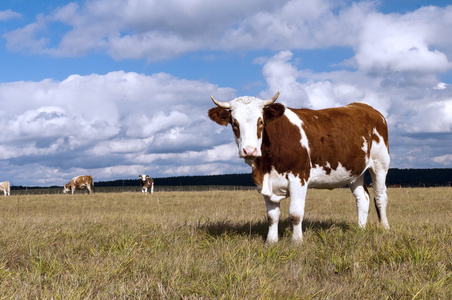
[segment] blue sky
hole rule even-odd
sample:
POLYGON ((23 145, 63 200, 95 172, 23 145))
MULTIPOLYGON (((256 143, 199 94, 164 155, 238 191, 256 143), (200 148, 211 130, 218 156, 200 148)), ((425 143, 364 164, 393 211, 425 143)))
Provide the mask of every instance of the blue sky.
POLYGON ((221 128, 207 118, 206 113, 211 106, 210 95, 224 101, 243 95, 268 97, 281 90, 280 102, 291 107, 325 108, 344 105, 356 101, 369 103, 382 112, 388 120, 390 133, 391 166, 399 168, 452 168, 452 43, 449 32, 452 28, 452 7, 445 1, 420 1, 416 0, 384 1, 283 0, 217 1, 202 0, 136 1, 129 0, 45 1, 9 0, 0 2, 0 129, 7 134, 0 142, 0 181, 9 180, 15 185, 61 185, 77 174, 92 174, 96 180, 135 178, 144 172, 154 177, 239 173, 251 171, 238 157, 230 128, 221 128))

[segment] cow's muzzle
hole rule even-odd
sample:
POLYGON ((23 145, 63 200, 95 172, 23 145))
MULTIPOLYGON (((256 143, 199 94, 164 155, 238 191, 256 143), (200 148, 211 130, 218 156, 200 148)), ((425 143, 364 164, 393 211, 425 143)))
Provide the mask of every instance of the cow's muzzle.
POLYGON ((243 147, 240 153, 240 155, 242 158, 249 159, 254 159, 261 155, 259 153, 258 149, 256 147, 248 146, 244 148, 243 147))

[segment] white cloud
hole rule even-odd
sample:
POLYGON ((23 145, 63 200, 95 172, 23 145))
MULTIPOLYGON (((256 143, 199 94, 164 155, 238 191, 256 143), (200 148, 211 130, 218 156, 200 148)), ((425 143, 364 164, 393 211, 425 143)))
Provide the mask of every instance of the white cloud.
POLYGON ((340 2, 328 0, 229 1, 225 2, 213 2, 208 0, 190 1, 171 0, 166 2, 119 0, 95 0, 79 4, 74 2, 56 9, 48 15, 38 16, 34 22, 4 35, 9 49, 58 56, 78 56, 93 52, 104 52, 116 59, 137 59, 144 58, 149 61, 168 59, 199 50, 227 50, 272 49, 276 50, 325 48, 333 46, 352 47, 356 50, 355 62, 360 69, 382 72, 389 70, 398 72, 417 71, 444 72, 452 67, 446 56, 452 49, 447 28, 451 27, 452 8, 425 7, 403 15, 396 14, 386 15, 378 13, 374 2, 340 2), (69 27, 60 37, 49 35, 49 29, 63 24, 69 27))
POLYGON ((15 12, 10 9, 6 10, 0 11, 0 21, 5 21, 16 18, 20 18, 22 15, 19 13, 15 12))
MULTIPOLYGON (((117 174, 124 169, 123 176, 128 176, 140 166, 142 170, 154 168, 151 164, 156 160, 172 168, 155 167, 156 174, 171 174, 178 162, 183 162, 186 167, 201 171, 203 162, 211 162, 213 154, 208 151, 202 154, 205 149, 215 146, 217 141, 222 141, 225 137, 211 138, 211 133, 215 131, 215 124, 207 119, 207 109, 212 105, 208 95, 215 94, 222 95, 231 93, 231 89, 221 89, 209 83, 175 78, 169 75, 160 73, 150 76, 121 72, 110 72, 105 75, 73 75, 62 81, 44 80, 40 82, 16 82, 0 85, 0 100, 4 109, 0 114, 0 131, 9 133, 0 141, 0 160, 10 165, 8 169, 17 169, 12 165, 31 166, 38 163, 45 168, 59 171, 53 173, 54 184, 61 184, 61 178, 69 179, 77 172, 93 172, 96 177, 117 174), (133 166, 132 171, 126 170, 128 165, 133 166)), ((52 178, 39 179, 38 174, 30 174, 27 184, 37 184, 50 181, 52 178)))
POLYGON ((293 57, 293 53, 289 51, 281 51, 267 61, 263 67, 263 73, 270 91, 261 96, 266 99, 273 96, 277 91, 281 91, 282 94, 279 101, 291 107, 298 107, 306 103, 307 99, 307 95, 303 86, 303 85, 296 81, 299 77, 298 71, 295 66, 292 65, 290 61, 293 57))
POLYGON ((452 164, 452 154, 447 154, 442 156, 434 157, 433 160, 434 162, 440 164, 452 164))
POLYGON ((370 14, 363 23, 363 29, 360 34, 359 46, 357 46, 357 53, 355 58, 359 69, 369 72, 385 73, 392 72, 410 72, 433 73, 444 72, 452 68, 452 64, 444 53, 434 49, 429 49, 428 38, 430 34, 430 26, 424 23, 430 20, 425 20, 423 15, 416 17, 419 12, 413 12, 413 16, 385 15, 377 13, 370 14))

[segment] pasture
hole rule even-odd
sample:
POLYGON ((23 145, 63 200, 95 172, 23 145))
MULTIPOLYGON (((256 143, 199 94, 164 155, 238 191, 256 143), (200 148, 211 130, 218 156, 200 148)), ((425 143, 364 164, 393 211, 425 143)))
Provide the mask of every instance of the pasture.
POLYGON ((280 243, 267 247, 264 242, 268 230, 264 201, 256 191, 221 191, 157 192, 151 196, 135 192, 64 195, 60 194, 34 195, 14 195, 10 197, 0 197, 0 295, 2 299, 263 299, 452 299, 452 188, 443 188, 389 189, 388 215, 391 231, 385 231, 377 223, 375 208, 371 205, 367 229, 358 229, 354 198, 348 189, 326 190, 309 190, 303 227, 304 241, 300 247, 290 244, 291 227, 288 221, 288 200, 283 201, 280 228, 280 243))

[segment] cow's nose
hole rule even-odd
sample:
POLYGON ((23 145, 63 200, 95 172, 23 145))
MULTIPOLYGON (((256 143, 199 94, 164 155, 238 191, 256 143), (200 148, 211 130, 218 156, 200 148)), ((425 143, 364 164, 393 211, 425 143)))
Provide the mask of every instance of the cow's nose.
POLYGON ((256 147, 248 146, 242 149, 242 156, 245 157, 257 157, 258 155, 258 151, 256 147))

